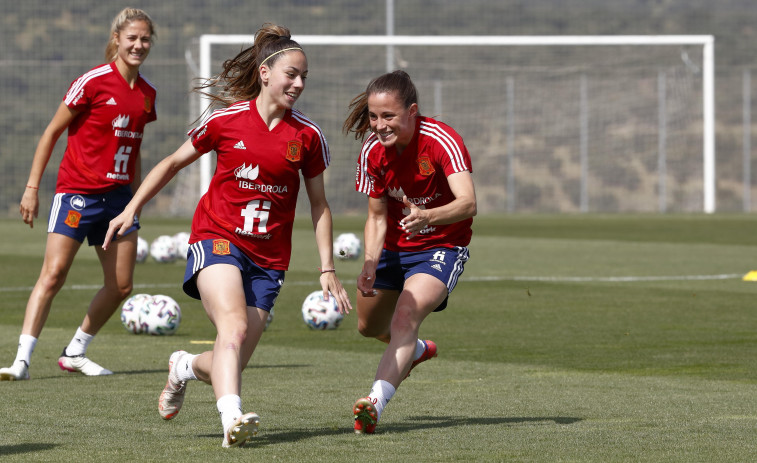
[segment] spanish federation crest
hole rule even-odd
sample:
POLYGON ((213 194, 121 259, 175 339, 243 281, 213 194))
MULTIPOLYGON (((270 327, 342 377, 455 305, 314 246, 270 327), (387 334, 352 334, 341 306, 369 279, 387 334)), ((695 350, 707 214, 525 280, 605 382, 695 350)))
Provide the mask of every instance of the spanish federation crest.
POLYGON ((417 163, 419 168, 419 172, 424 176, 428 176, 436 172, 430 159, 428 156, 421 156, 417 158, 417 163))
POLYGON ((213 254, 218 255, 230 255, 230 241, 223 239, 214 239, 213 242, 213 254))
POLYGON ((301 157, 302 142, 298 140, 290 140, 287 145, 287 150, 286 157, 288 161, 295 162, 300 161, 301 157))

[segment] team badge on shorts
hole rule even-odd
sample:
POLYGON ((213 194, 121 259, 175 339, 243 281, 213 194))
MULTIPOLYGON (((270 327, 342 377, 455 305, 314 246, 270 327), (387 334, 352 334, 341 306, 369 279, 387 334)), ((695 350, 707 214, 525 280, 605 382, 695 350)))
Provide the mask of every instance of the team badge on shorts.
POLYGON ((301 156, 302 142, 298 140, 290 140, 287 145, 287 151, 286 156, 287 160, 292 161, 290 162, 295 162, 299 161, 301 156))
POLYGON ((214 239, 213 242, 213 254, 218 255, 230 255, 230 241, 223 239, 214 239))
POLYGON ((78 228, 79 224, 82 214, 78 212, 73 210, 69 210, 67 217, 64 222, 67 225, 72 228, 78 228))
POLYGON ((428 176, 434 173, 435 171, 430 159, 428 156, 420 156, 417 160, 418 167, 421 174, 425 176, 428 176))

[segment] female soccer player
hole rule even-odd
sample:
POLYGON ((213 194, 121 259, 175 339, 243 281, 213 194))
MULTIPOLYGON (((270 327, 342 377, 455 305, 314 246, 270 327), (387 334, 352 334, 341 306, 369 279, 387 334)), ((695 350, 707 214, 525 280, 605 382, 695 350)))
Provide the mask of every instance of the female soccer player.
POLYGON ((388 344, 380 361, 370 395, 356 401, 353 407, 355 433, 373 433, 384 408, 410 370, 420 363, 437 355, 436 343, 418 339, 420 324, 431 312, 443 310, 468 258, 472 219, 477 209, 470 157, 461 137, 449 126, 420 114, 416 87, 405 71, 396 71, 381 76, 370 82, 365 91, 350 103, 351 111, 344 124, 344 133, 355 132, 356 139, 361 139, 370 131, 362 146, 357 165, 356 190, 368 195, 368 214, 365 227, 365 252, 364 265, 357 281, 358 330, 363 336, 372 337, 388 344))
POLYGON ((214 112, 189 133, 190 139, 175 152, 163 160, 149 173, 124 212, 112 221, 105 242, 106 247, 111 236, 119 236, 129 228, 135 215, 178 171, 211 150, 217 152, 217 167, 206 194, 201 198, 193 218, 190 251, 183 288, 188 295, 200 299, 218 333, 213 350, 194 355, 179 350, 170 356, 168 380, 159 400, 159 413, 165 420, 175 418, 183 403, 187 381, 198 379, 213 386, 224 432, 223 447, 240 446, 256 434, 259 418, 255 413, 243 413, 241 402, 241 375, 261 337, 267 318, 283 283, 290 259, 292 230, 301 172, 309 199, 317 247, 320 257, 320 283, 326 298, 329 290, 343 313, 351 309, 350 300, 335 273, 332 251, 332 225, 330 209, 325 196, 323 173, 330 161, 328 146, 319 126, 292 107, 303 92, 308 71, 307 57, 285 27, 266 24, 257 33, 253 45, 226 62, 220 75, 198 90, 216 87, 224 90, 215 100, 227 106, 214 112))
POLYGON ((61 369, 92 376, 113 374, 85 356, 87 348, 94 337, 132 290, 136 254, 138 221, 122 234, 121 238, 107 250, 100 249, 110 220, 122 211, 141 182, 140 148, 145 125, 156 120, 155 104, 156 90, 138 71, 150 52, 155 33, 152 19, 142 10, 128 8, 121 11, 114 20, 105 53, 106 64, 94 68, 74 81, 37 145, 27 185, 20 204, 20 212, 25 223, 32 227, 39 210, 38 192, 41 179, 54 147, 61 134, 68 128, 67 146, 58 173, 56 190, 49 217, 47 243, 41 272, 28 300, 16 358, 12 366, 0 369, 0 380, 29 380, 30 358, 48 316, 54 298, 64 283, 75 256, 86 236, 90 246, 95 246, 102 267, 104 285, 94 296, 82 323, 68 346, 64 348, 58 362, 61 369))

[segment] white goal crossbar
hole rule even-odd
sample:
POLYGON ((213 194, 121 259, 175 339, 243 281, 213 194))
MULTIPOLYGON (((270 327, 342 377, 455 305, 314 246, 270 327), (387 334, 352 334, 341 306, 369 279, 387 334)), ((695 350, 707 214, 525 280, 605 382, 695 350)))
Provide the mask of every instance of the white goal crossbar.
MULTIPOLYGON (((389 53, 392 46, 420 46, 424 45, 441 46, 586 46, 609 45, 701 45, 703 49, 703 171, 704 213, 714 213, 716 208, 715 146, 714 65, 714 35, 621 35, 599 36, 438 36, 362 35, 351 36, 341 35, 299 35, 291 37, 302 45, 373 45, 386 46, 389 53)), ((251 35, 235 35, 205 34, 200 37, 200 79, 211 78, 211 46, 215 44, 252 44, 255 38, 251 35)), ((211 159, 204 155, 201 159, 201 193, 206 192, 210 182, 211 170, 211 159)), ((210 103, 209 99, 203 98, 201 104, 201 112, 205 111, 210 103)))

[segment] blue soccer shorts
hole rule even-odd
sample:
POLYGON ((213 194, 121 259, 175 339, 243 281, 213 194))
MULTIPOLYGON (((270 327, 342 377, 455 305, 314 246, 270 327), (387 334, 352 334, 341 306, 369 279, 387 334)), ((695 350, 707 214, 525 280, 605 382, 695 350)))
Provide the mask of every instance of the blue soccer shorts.
MULTIPOLYGON (((376 271, 376 280, 373 288, 402 291, 405 282, 412 275, 421 273, 430 275, 440 280, 447 287, 448 295, 452 292, 464 270, 464 265, 469 258, 469 251, 467 247, 456 247, 452 248, 436 248, 428 250, 415 252, 397 252, 383 249, 376 271)), ((448 298, 447 298, 433 311, 437 312, 446 309, 448 298)))
MULTIPOLYGON (((59 193, 54 195, 51 206, 48 224, 48 233, 56 233, 70 237, 82 244, 86 236, 89 246, 102 245, 111 220, 121 213, 132 198, 132 191, 128 184, 106 193, 98 194, 81 194, 59 193)), ((134 223, 124 234, 130 233, 140 228, 138 219, 135 215, 134 223)))
POLYGON ((228 240, 219 238, 203 240, 190 245, 184 280, 183 289, 186 294, 196 299, 201 299, 196 282, 197 275, 202 269, 215 264, 226 264, 236 266, 241 272, 247 306, 259 308, 269 312, 273 307, 278 296, 285 279, 285 271, 269 269, 258 266, 237 247, 228 240))

